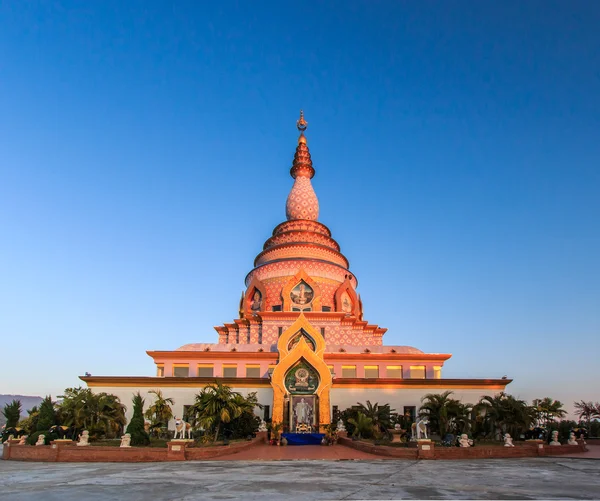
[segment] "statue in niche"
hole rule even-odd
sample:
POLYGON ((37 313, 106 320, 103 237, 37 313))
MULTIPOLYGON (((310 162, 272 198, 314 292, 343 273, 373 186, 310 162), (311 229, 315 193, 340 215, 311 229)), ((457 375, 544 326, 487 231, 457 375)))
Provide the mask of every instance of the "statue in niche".
POLYGON ((261 293, 257 290, 255 290, 251 303, 250 308, 253 313, 257 313, 261 310, 262 302, 261 293))
POLYGON ((351 313, 352 311, 352 303, 347 292, 344 292, 341 297, 341 308, 342 312, 347 313, 351 313))
POLYGON ((290 294, 290 297, 293 303, 296 305, 302 306, 307 305, 312 302, 314 295, 314 291, 308 285, 301 281, 298 285, 293 288, 290 294))
POLYGON ((309 424, 310 404, 307 403, 303 397, 295 406, 296 422, 298 424, 309 424))

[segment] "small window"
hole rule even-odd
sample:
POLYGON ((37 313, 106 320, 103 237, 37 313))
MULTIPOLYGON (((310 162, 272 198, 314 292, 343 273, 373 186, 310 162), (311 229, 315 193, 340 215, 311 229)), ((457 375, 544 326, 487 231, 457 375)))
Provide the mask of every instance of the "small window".
POLYGON ((388 366, 386 367, 387 377, 390 378, 396 378, 400 379, 403 378, 403 371, 402 366, 388 366))
POLYGON ((198 377, 213 377, 214 374, 214 370, 213 365, 199 365, 198 368, 198 377))
POLYGON ((162 365, 157 365, 157 369, 156 376, 159 377, 164 377, 164 366, 162 365))
POLYGON ((323 312, 331 312, 331 307, 329 306, 323 306, 322 309, 323 312))
POLYGON ((283 332, 283 327, 279 326, 281 327, 278 327, 278 337, 282 337, 281 336, 283 332))
POLYGON ((342 378, 356 378, 356 366, 342 366, 342 378))
POLYGON ((276 305, 272 306, 272 311, 274 312, 278 312, 282 311, 282 306, 280 305, 276 305))
POLYGON ((434 366, 433 369, 433 375, 434 379, 441 379, 441 371, 442 367, 440 366, 434 366))
POLYGON ((364 369, 364 377, 367 378, 378 378, 379 376, 379 367, 377 366, 365 366, 364 369))
POLYGON ((410 366, 410 378, 413 379, 425 379, 426 377, 425 366, 410 366))
POLYGON ((263 406, 264 414, 264 419, 266 422, 270 420, 270 407, 269 405, 265 405, 263 406))
POLYGON ((414 406, 404 406, 404 416, 409 419, 410 419, 411 422, 414 422, 416 417, 416 407, 414 406))
POLYGON ((246 377, 260 377, 260 366, 256 366, 248 365, 246 367, 246 377))
POLYGON ((174 366, 173 369, 173 376, 176 377, 188 377, 189 375, 189 366, 185 365, 187 366, 174 366))
POLYGON ((321 327, 320 330, 321 335, 323 338, 324 340, 325 338, 325 327, 321 327))
POLYGON ((237 366, 223 366, 223 377, 237 377, 237 366))

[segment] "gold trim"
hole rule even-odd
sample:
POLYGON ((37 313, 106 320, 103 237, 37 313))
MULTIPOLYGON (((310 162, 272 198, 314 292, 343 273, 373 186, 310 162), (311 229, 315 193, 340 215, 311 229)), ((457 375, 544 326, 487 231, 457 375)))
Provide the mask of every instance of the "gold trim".
POLYGON ((330 391, 332 384, 332 377, 328 366, 323 360, 325 342, 319 331, 309 323, 301 312, 298 319, 280 335, 277 346, 280 356, 280 360, 272 373, 271 382, 273 389, 273 409, 272 422, 282 424, 284 412, 284 399, 288 392, 284 383, 286 372, 299 361, 303 359, 319 373, 320 384, 315 392, 319 400, 319 428, 330 423, 330 391), (315 341, 315 350, 306 342, 304 337, 289 351, 288 346, 291 339, 302 329, 315 341))

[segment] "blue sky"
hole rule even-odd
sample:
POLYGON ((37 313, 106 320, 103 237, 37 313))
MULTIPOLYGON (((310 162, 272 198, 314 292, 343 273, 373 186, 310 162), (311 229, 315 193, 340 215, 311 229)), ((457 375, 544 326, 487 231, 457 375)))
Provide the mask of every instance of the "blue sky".
POLYGON ((513 377, 510 391, 524 398, 551 396, 570 404, 574 399, 599 400, 600 278, 600 34, 600 4, 592 1, 466 2, 118 2, 4 2, 0 7, 0 329, 4 349, 0 393, 59 394, 64 387, 78 385, 77 375, 153 375, 153 365, 145 349, 174 349, 188 342, 216 342, 213 326, 234 319, 245 276, 275 225, 284 220, 299 109, 304 108, 309 125, 307 136, 317 174, 312 181, 321 204, 320 220, 329 226, 356 274, 367 320, 389 328, 385 343, 414 345, 425 351, 454 353, 445 367, 444 377, 513 377))

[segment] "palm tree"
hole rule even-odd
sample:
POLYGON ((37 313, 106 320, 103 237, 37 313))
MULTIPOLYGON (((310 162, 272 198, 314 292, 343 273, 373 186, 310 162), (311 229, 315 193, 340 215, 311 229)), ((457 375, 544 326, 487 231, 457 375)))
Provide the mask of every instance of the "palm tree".
POLYGON ((449 407, 452 419, 451 423, 454 428, 454 430, 457 435, 466 433, 472 428, 472 419, 473 405, 469 403, 463 403, 454 399, 449 407))
POLYGON ((161 390, 152 390, 147 393, 154 394, 156 398, 153 404, 145 411, 145 417, 151 420, 151 428, 154 430, 159 430, 168 426, 169 420, 173 418, 173 414, 171 406, 174 402, 173 398, 165 398, 163 395, 161 390))
POLYGON ((447 434, 450 427, 450 423, 454 414, 454 407, 458 401, 449 397, 453 391, 447 391, 441 394, 426 394, 421 400, 422 404, 419 410, 419 416, 428 419, 431 430, 439 433, 442 437, 447 434))
POLYGON ((378 403, 372 404, 368 399, 365 405, 358 402, 359 412, 372 420, 373 428, 381 432, 385 432, 392 427, 391 422, 391 414, 394 410, 390 408, 390 404, 380 405, 378 403))
POLYGON ((195 398, 195 402, 189 411, 196 414, 198 423, 207 430, 214 429, 214 442, 218 439, 220 430, 223 423, 227 423, 241 415, 248 408, 245 402, 240 401, 241 395, 237 392, 232 391, 230 387, 222 384, 218 381, 213 384, 208 385, 197 394, 195 398))
POLYGON ((592 437, 591 430, 591 423, 592 419, 600 418, 600 403, 586 402, 582 400, 579 402, 574 402, 574 406, 576 410, 576 414, 580 420, 585 420, 587 423, 587 429, 588 437, 592 437))
POLYGON ((355 428, 353 433, 353 437, 360 439, 364 436, 368 436, 372 433, 373 429, 373 422, 372 418, 368 417, 360 411, 356 416, 356 418, 349 418, 348 422, 352 424, 355 428))
POLYGON ((549 396, 542 399, 534 399, 532 402, 532 407, 536 410, 537 418, 540 424, 547 428, 550 424, 553 421, 557 418, 562 418, 568 413, 562 408, 563 404, 557 400, 552 400, 549 396))
POLYGON ((125 413, 126 407, 122 404, 117 396, 103 392, 95 394, 88 388, 67 388, 61 397, 61 401, 57 406, 58 423, 68 426, 72 426, 79 430, 88 429, 91 435, 105 435, 114 436, 121 432, 125 423, 125 413))
POLYGON ((474 411, 483 415, 483 426, 485 435, 497 438, 503 433, 508 432, 514 437, 518 436, 527 429, 534 420, 532 413, 532 408, 523 400, 518 399, 502 392, 494 396, 487 395, 481 398, 480 402, 474 407, 474 411))

